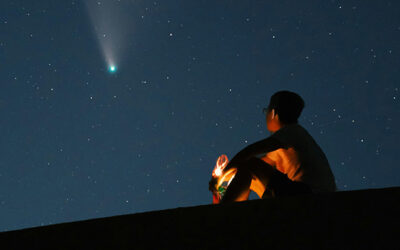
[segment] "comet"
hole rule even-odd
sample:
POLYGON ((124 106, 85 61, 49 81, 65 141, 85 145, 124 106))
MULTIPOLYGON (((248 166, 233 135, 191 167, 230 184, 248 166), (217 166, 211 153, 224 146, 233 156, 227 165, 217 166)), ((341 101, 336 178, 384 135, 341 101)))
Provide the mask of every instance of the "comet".
POLYGON ((135 7, 134 2, 130 1, 100 0, 85 0, 85 2, 93 29, 93 30, 98 42, 100 51, 104 58, 106 68, 108 73, 113 74, 117 73, 118 68, 117 66, 122 60, 121 56, 129 54, 125 51, 130 43, 129 39, 132 39, 133 25, 134 21, 133 21, 131 12, 135 7))

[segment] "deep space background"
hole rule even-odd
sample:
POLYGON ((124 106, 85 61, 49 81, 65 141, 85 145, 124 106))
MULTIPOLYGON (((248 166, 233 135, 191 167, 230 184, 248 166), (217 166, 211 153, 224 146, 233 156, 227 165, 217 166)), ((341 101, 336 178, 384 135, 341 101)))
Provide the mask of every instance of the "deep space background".
POLYGON ((399 152, 400 128, 400 1, 286 1, 214 1, 210 0, 112 1, 114 5, 123 4, 124 15, 110 10, 109 14, 119 22, 109 22, 108 31, 100 31, 90 18, 84 1, 17 0, 0 2, 0 231, 5 231, 72 221, 171 208, 211 204, 212 198, 207 186, 217 157, 224 153, 231 158, 243 147, 268 136, 262 108, 267 106, 270 96, 278 90, 290 90, 299 93, 305 100, 306 106, 299 121, 317 141, 328 157, 339 191, 400 186, 399 152), (111 37, 110 54, 116 49, 117 73, 109 72, 99 32, 109 32, 111 37), (122 35, 113 43, 113 33, 122 35))

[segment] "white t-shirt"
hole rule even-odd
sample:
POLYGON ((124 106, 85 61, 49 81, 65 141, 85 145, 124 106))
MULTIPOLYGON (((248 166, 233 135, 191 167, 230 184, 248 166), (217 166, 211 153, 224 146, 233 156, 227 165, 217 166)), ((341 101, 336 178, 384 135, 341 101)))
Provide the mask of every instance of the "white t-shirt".
POLYGON ((294 124, 283 127, 270 136, 277 139, 285 147, 268 153, 262 158, 263 160, 274 167, 281 172, 287 175, 287 177, 293 181, 299 181, 308 184, 315 193, 322 192, 329 192, 337 190, 333 174, 331 170, 327 159, 323 151, 308 132, 299 124, 294 124))

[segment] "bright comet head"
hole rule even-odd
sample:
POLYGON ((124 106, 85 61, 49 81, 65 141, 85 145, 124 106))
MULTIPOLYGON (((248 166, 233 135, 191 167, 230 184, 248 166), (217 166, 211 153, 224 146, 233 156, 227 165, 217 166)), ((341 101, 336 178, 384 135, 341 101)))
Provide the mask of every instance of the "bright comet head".
POLYGON ((117 69, 115 65, 110 65, 109 68, 109 72, 114 73, 115 73, 117 69))

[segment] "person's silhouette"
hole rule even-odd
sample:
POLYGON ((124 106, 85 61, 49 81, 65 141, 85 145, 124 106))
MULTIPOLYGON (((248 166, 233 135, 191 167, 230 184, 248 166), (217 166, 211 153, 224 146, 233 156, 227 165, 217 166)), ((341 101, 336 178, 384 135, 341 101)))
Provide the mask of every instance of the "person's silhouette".
MULTIPOLYGON (((223 197, 221 202, 243 201, 248 199, 251 190, 257 193, 261 198, 289 195, 336 191, 336 186, 334 177, 325 154, 312 137, 302 126, 298 124, 298 119, 304 107, 304 101, 298 94, 288 91, 279 91, 272 96, 268 107, 263 110, 266 116, 267 129, 273 134, 269 137, 248 146, 235 155, 224 170, 223 174, 229 172, 233 167, 237 169, 236 174, 227 189, 223 197)), ((213 185, 209 184, 212 190, 213 185)))

